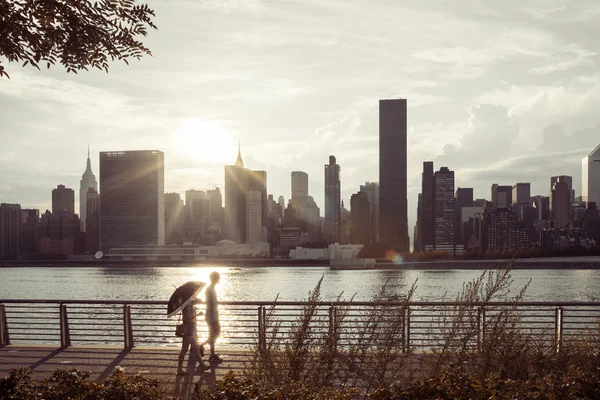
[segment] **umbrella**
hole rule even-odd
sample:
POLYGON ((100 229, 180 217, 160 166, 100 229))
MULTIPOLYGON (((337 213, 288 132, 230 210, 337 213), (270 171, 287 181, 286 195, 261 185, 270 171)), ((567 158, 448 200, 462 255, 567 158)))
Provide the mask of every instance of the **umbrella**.
POLYGON ((176 315, 185 307, 193 301, 196 296, 207 284, 203 282, 197 282, 191 281, 184 284, 177 288, 171 296, 168 303, 167 316, 172 317, 176 315))

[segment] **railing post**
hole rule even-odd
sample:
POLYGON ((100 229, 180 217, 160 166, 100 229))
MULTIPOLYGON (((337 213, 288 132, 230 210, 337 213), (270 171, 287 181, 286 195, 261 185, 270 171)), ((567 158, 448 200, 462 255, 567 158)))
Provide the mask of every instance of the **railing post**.
POLYGON ((68 319, 67 308, 66 304, 59 304, 60 333, 61 347, 66 347, 71 346, 70 333, 69 324, 68 319))
POLYGON ((558 354, 561 350, 562 346, 563 322, 563 308, 558 306, 555 310, 555 339, 556 351, 558 354))
POLYGON ((264 320, 265 317, 264 312, 264 307, 259 305, 258 310, 258 340, 259 350, 263 353, 266 349, 266 342, 264 320))
POLYGON ((10 345, 10 340, 6 315, 5 306, 4 304, 0 304, 0 347, 10 345))
POLYGON ((478 319, 477 323, 478 327, 478 351, 482 351, 485 345, 486 337, 486 310, 482 305, 478 310, 478 319))
MULTIPOLYGON (((329 309, 329 336, 332 341, 334 339, 334 335, 337 335, 336 328, 337 321, 336 320, 336 310, 335 306, 331 306, 329 309)), ((337 341, 336 339, 333 343, 336 345, 334 351, 337 351, 337 341)))
POLYGON ((411 315, 411 310, 409 306, 406 307, 405 320, 405 335, 406 339, 405 342, 405 346, 406 352, 409 352, 410 350, 411 327, 411 320, 410 313, 411 315))
POLYGON ((123 307, 124 334, 124 348, 132 348, 134 345, 132 328, 131 313, 130 306, 126 304, 123 307))

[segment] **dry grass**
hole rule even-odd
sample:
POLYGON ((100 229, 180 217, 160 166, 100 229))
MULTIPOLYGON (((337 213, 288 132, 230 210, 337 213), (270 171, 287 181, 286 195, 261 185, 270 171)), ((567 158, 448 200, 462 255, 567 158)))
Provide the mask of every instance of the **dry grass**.
POLYGON ((373 298, 373 303, 359 312, 352 305, 354 297, 344 301, 341 294, 335 307, 324 308, 321 301, 322 278, 310 293, 300 314, 288 326, 278 313, 277 301, 270 309, 265 310, 264 322, 265 342, 257 344, 246 368, 246 377, 267 387, 276 387, 293 382, 317 388, 358 388, 364 393, 370 393, 381 387, 400 382, 407 384, 418 378, 436 378, 451 368, 484 379, 494 375, 514 379, 526 379, 576 367, 586 373, 600 374, 600 325, 583 336, 563 338, 559 353, 554 338, 554 329, 535 335, 523 327, 521 315, 518 306, 523 300, 528 284, 514 292, 511 274, 512 261, 504 270, 485 271, 476 279, 465 284, 450 306, 443 310, 436 320, 432 320, 429 333, 438 337, 437 345, 424 352, 417 353, 406 348, 406 323, 411 311, 410 304, 417 287, 415 282, 402 298, 389 294, 387 283, 373 298), (485 311, 485 335, 481 327, 485 311))

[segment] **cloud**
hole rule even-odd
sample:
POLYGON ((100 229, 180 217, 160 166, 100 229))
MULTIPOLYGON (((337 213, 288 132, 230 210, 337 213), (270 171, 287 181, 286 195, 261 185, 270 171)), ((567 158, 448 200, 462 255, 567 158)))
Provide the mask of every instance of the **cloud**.
POLYGON ((539 67, 529 69, 529 74, 546 74, 566 70, 572 68, 583 66, 589 66, 594 65, 594 59, 598 54, 598 53, 584 48, 579 45, 571 44, 553 56, 548 60, 549 64, 539 67))

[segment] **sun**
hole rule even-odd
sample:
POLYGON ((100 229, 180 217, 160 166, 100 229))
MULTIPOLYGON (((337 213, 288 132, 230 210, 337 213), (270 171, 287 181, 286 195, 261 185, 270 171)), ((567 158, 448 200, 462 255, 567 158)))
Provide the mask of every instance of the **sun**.
POLYGON ((205 162, 212 163, 220 163, 229 161, 234 162, 237 147, 230 132, 229 132, 218 122, 200 119, 201 118, 185 118, 174 132, 175 147, 180 154, 189 157, 205 162))

